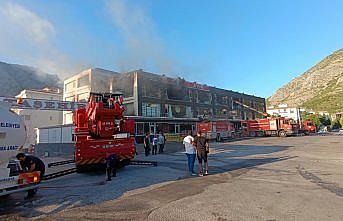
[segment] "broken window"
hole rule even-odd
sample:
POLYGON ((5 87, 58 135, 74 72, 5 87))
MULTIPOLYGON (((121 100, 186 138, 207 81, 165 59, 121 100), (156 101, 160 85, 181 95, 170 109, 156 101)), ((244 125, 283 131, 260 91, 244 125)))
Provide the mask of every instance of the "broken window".
MULTIPOLYGON (((134 82, 134 75, 132 74, 117 74, 119 75, 114 75, 110 83, 112 83, 112 91, 117 91, 122 92, 124 97, 133 97, 133 93, 134 87, 133 88, 134 82)), ((110 87, 111 89, 111 86, 110 87)))
POLYGON ((151 79, 144 79, 142 83, 142 95, 143 97, 147 97, 160 98, 161 96, 161 92, 160 85, 161 83, 162 82, 151 79))
POLYGON ((175 100, 190 101, 189 92, 188 94, 188 89, 184 87, 180 86, 171 85, 169 84, 166 89, 168 99, 175 100))
POLYGON ((211 104, 212 98, 211 94, 208 92, 200 90, 198 90, 198 103, 209 104, 211 104))

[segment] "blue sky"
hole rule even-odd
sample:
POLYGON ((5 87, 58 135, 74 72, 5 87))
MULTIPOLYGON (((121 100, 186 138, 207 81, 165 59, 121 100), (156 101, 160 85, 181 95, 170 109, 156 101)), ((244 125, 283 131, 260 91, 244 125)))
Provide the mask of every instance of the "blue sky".
POLYGON ((310 68, 323 58, 334 51, 343 47, 343 1, 335 0, 328 1, 304 0, 296 1, 276 0, 230 0, 202 1, 190 0, 186 1, 176 0, 171 1, 161 0, 73 0, 69 1, 55 0, 46 1, 32 0, 18 0, 10 1, 2 0, 0 4, 0 28, 7 31, 0 37, 0 60, 13 63, 32 65, 51 73, 58 73, 62 78, 90 67, 99 67, 117 71, 126 71, 141 68, 148 71, 183 77, 188 80, 264 97, 272 95, 275 90, 310 68))

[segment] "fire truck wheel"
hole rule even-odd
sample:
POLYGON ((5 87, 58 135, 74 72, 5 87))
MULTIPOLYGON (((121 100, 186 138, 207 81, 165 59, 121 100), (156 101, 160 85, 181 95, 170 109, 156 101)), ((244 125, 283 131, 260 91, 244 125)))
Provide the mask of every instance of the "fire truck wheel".
POLYGON ((249 131, 249 136, 252 137, 256 137, 256 132, 255 131, 251 131, 250 133, 249 131))
POLYGON ((287 135, 285 131, 283 130, 279 131, 279 135, 278 133, 279 137, 286 137, 287 135))

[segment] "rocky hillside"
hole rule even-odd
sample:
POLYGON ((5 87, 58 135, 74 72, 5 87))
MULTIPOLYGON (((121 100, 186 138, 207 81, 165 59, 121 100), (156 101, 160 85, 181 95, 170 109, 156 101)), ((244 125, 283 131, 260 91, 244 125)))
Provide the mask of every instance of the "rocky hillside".
POLYGON ((26 66, 14 64, 10 64, 2 62, 0 62, 0 96, 14 96, 18 94, 21 90, 26 89, 40 89, 46 87, 56 87, 60 86, 60 80, 57 75, 51 75, 40 71, 34 68, 26 66))
POLYGON ((300 106, 319 111, 319 110, 332 112, 343 111, 343 49, 340 49, 325 58, 309 70, 304 73, 276 91, 275 94, 268 99, 269 105, 274 105, 282 103, 286 103, 290 106, 300 106))

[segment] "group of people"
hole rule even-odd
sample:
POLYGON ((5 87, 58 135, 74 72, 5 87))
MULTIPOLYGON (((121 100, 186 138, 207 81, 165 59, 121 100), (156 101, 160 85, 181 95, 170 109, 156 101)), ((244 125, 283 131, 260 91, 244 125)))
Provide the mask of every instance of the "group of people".
POLYGON ((201 131, 197 131, 197 135, 194 139, 191 132, 184 138, 183 143, 185 147, 185 151, 188 161, 188 169, 190 174, 194 176, 197 175, 194 170, 195 157, 196 158, 197 156, 198 162, 198 175, 201 176, 208 175, 208 162, 209 144, 208 140, 203 136, 202 135, 201 131))
POLYGON ((149 156, 151 151, 152 155, 157 155, 157 150, 159 147, 158 153, 163 153, 164 151, 166 140, 166 139, 163 133, 153 135, 152 140, 149 133, 146 133, 146 135, 144 138, 144 144, 145 156, 149 156), (152 145, 152 150, 151 148, 152 145))

